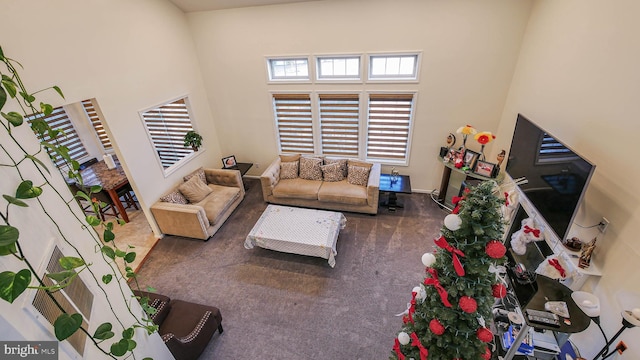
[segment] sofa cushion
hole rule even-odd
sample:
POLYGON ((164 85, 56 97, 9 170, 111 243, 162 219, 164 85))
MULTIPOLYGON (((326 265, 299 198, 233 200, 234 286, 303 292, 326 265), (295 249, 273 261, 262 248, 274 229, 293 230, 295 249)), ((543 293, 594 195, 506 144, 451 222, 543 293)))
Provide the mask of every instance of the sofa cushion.
POLYGON ((280 155, 279 156, 282 162, 294 162, 299 160, 301 156, 300 154, 282 154, 280 155))
POLYGON ((201 167, 200 168, 189 174, 183 177, 183 181, 185 181, 185 182, 192 178, 193 176, 197 176, 201 179, 204 184, 208 183, 207 182, 205 174, 204 169, 205 168, 201 167))
POLYGON ((324 160, 324 164, 327 165, 338 163, 343 174, 343 177, 346 178, 347 174, 347 159, 339 159, 325 158, 324 160))
POLYGON ((318 192, 318 200, 324 202, 332 202, 353 205, 367 205, 367 191, 366 187, 351 184, 346 180, 335 182, 323 182, 318 192))
POLYGON ((321 167, 323 160, 319 158, 305 157, 301 157, 299 161, 299 177, 303 179, 312 180, 316 180, 323 181, 323 175, 321 167))
POLYGON ((294 179, 298 177, 298 173, 299 161, 294 161, 290 162, 281 162, 280 167, 280 179, 294 179))
POLYGON ((354 165, 355 166, 365 167, 370 169, 373 165, 373 163, 363 161, 355 159, 348 159, 348 166, 354 165))
POLYGON ((160 198, 161 201, 166 202, 177 204, 188 204, 188 200, 177 190, 174 191, 160 198))
POLYGON ((212 190, 211 194, 202 200, 198 205, 202 206, 211 225, 216 225, 227 212, 227 211, 233 203, 240 195, 240 189, 236 187, 232 187, 209 184, 208 187, 212 190))
POLYGON ((344 174, 339 163, 331 163, 333 164, 325 165, 321 166, 322 171, 323 175, 323 180, 328 182, 332 182, 344 180, 345 178, 344 174))
POLYGON ((281 179, 273 190, 273 194, 275 197, 288 198, 311 199, 316 200, 318 195, 318 191, 323 182, 321 181, 301 179, 300 177, 295 179, 281 179))
POLYGON ((347 179, 350 184, 362 186, 367 186, 370 170, 370 168, 361 166, 349 165, 348 168, 348 174, 347 179))
POLYGON ((199 202, 211 193, 212 189, 205 184, 200 178, 199 176, 194 176, 179 186, 178 189, 191 203, 195 203, 199 202))

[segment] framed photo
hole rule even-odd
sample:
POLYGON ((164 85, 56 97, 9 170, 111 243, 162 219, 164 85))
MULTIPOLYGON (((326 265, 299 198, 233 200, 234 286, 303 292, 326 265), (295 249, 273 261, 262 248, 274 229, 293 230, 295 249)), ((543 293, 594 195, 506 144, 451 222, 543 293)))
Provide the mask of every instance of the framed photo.
POLYGON ((233 168, 237 166, 237 163, 234 155, 233 155, 226 157, 222 158, 223 166, 225 169, 228 168, 233 168))
POLYGON ((496 164, 488 162, 481 160, 477 160, 477 161, 472 171, 476 174, 487 177, 491 177, 496 164))
POLYGON ((474 168, 474 166, 480 155, 481 154, 471 150, 466 149, 464 156, 464 165, 472 169, 474 168))

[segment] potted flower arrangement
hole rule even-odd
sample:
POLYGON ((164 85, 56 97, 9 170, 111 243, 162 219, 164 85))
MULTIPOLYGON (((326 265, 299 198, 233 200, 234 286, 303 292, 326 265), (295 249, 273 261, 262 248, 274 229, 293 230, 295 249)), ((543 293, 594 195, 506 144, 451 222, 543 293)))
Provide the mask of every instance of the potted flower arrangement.
POLYGON ((184 146, 187 147, 192 147, 193 151, 198 151, 198 150, 202 143, 202 136, 195 131, 191 130, 186 133, 184 137, 184 146))

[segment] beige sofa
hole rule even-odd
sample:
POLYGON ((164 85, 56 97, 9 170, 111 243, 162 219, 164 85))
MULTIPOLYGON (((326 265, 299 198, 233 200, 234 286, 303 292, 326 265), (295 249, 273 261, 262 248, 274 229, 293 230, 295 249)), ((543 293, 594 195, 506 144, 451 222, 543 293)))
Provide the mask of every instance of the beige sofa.
POLYGON ((371 214, 377 214, 379 197, 379 188, 381 168, 380 164, 367 163, 356 160, 348 160, 349 164, 364 165, 371 167, 365 186, 352 184, 346 179, 338 181, 311 180, 298 177, 281 179, 281 164, 293 159, 285 157, 292 155, 281 155, 269 165, 260 177, 264 200, 269 203, 340 211, 355 212, 371 214))
POLYGON ((240 172, 236 170, 214 169, 205 169, 201 168, 185 177, 185 182, 178 184, 164 195, 155 203, 151 206, 151 210, 162 233, 207 240, 219 229, 244 198, 245 192, 240 172), (203 199, 190 203, 188 197, 181 193, 191 177, 196 177, 200 187, 205 186, 211 191, 203 199), (206 178, 206 186, 201 183, 201 178, 206 178))

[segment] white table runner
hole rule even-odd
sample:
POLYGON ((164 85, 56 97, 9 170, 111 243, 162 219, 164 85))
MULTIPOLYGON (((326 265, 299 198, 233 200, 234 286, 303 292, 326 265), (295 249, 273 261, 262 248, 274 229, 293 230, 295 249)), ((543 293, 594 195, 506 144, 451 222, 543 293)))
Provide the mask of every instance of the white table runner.
POLYGON ((245 240, 245 248, 250 249, 255 246, 283 252, 319 257, 327 259, 331 267, 335 266, 336 245, 339 232, 346 224, 346 219, 342 213, 329 211, 269 205, 263 213, 245 240))

